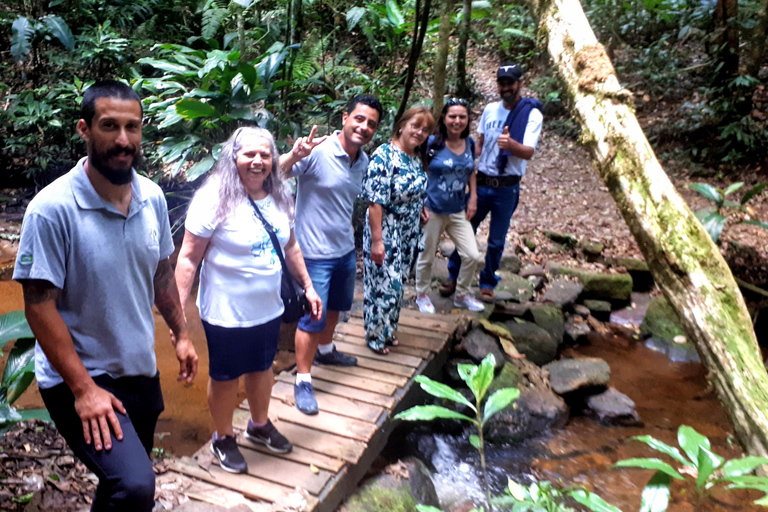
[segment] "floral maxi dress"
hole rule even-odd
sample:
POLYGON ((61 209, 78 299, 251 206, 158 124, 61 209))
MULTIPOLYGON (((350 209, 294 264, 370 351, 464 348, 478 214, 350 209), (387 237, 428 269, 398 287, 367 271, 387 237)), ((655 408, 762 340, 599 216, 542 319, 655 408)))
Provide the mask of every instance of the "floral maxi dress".
POLYGON ((382 350, 394 337, 394 332, 398 326, 403 287, 416 256, 421 233, 420 214, 427 192, 427 176, 418 157, 410 157, 391 143, 380 146, 373 154, 363 181, 362 198, 370 203, 376 203, 382 205, 382 236, 385 247, 385 261, 380 267, 371 260, 371 230, 367 214, 363 237, 364 275, 364 320, 367 345, 374 350, 382 350))

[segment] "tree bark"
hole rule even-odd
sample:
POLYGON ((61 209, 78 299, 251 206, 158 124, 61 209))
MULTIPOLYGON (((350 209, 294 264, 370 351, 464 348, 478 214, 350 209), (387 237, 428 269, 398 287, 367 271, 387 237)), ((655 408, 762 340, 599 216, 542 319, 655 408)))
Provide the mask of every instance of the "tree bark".
POLYGON ((747 65, 747 74, 753 77, 757 78, 760 69, 765 58, 766 35, 768 34, 768 0, 762 0, 761 4, 761 8, 758 14, 758 18, 751 37, 751 47, 749 59, 747 65))
POLYGON ((446 73, 446 68, 449 51, 452 13, 453 13, 454 0, 444 0, 440 21, 438 37, 438 44, 437 55, 435 61, 433 99, 433 111, 435 118, 439 117, 443 107, 443 102, 445 93, 446 73))
POLYGON ((717 38, 718 50, 717 54, 719 63, 722 65, 718 74, 718 81, 724 82, 738 74, 739 56, 738 0, 718 0, 715 9, 715 19, 717 27, 720 32, 721 36, 717 38))
POLYGON ((410 92, 413 85, 416 70, 429 20, 429 13, 431 4, 431 0, 425 0, 422 8, 420 11, 420 0, 416 0, 414 31, 408 65, 407 75, 402 100, 395 117, 395 122, 397 122, 406 110, 410 92))
POLYGON ((466 60, 467 50, 470 31, 471 13, 471 8, 472 0, 463 0, 463 5, 462 18, 460 26, 459 46, 457 56, 457 95, 460 97, 468 98, 470 94, 469 86, 467 81, 466 60))
POLYGON ((549 52, 567 86, 575 114, 583 129, 582 138, 590 150, 594 162, 645 257, 654 278, 679 316, 688 337, 696 346, 718 395, 733 423, 738 438, 750 454, 768 456, 768 380, 746 306, 731 272, 714 243, 677 192, 657 160, 634 115, 631 94, 620 86, 613 67, 602 46, 597 41, 578 0, 528 0, 540 20, 540 31, 546 38, 549 52))

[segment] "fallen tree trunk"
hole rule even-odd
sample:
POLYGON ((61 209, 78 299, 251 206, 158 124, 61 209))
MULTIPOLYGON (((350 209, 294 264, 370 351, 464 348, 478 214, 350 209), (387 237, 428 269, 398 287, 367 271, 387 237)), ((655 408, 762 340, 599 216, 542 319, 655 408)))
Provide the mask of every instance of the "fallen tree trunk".
POLYGON ((768 456, 768 380, 747 309, 733 276, 718 249, 665 174, 634 115, 632 95, 620 86, 613 67, 602 46, 598 43, 578 0, 528 0, 540 21, 540 31, 547 41, 548 49, 560 74, 566 83, 574 112, 582 127, 582 140, 589 147, 594 162, 645 257, 654 278, 679 316, 689 339, 695 344, 708 371, 708 376, 733 423, 738 438, 750 454, 768 456))

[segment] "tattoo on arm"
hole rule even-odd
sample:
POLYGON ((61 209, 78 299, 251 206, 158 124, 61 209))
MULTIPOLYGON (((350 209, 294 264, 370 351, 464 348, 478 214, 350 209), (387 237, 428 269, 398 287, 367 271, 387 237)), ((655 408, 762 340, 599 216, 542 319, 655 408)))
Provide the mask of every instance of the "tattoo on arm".
POLYGON ((174 333, 178 335, 181 331, 186 329, 186 322, 181 307, 178 290, 174 276, 174 272, 169 260, 165 259, 159 263, 154 278, 155 303, 166 322, 174 333))
POLYGON ((21 282, 23 290, 24 299, 25 303, 34 305, 43 303, 49 301, 56 301, 61 291, 48 281, 36 279, 26 279, 21 282))

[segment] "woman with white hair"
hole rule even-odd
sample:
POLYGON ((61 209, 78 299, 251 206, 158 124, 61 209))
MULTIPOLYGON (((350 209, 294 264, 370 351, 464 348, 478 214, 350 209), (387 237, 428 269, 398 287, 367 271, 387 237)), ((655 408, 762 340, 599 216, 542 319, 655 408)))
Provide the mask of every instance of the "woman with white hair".
POLYGON ((238 380, 243 375, 251 415, 245 437, 276 452, 285 453, 292 449, 291 443, 274 428, 267 415, 274 376, 271 367, 276 354, 283 306, 280 295, 282 270, 280 260, 267 230, 273 231, 279 241, 289 272, 303 287, 314 317, 319 319, 323 305, 314 290, 293 232, 293 201, 278 171, 278 156, 273 137, 266 129, 245 126, 236 130, 224 145, 213 172, 191 201, 185 225, 186 229, 175 272, 182 305, 186 306, 197 268, 202 263, 197 301, 207 340, 209 355, 208 403, 215 427, 211 447, 222 468, 230 472, 243 473, 247 471, 247 464, 238 448, 233 429, 233 413, 238 404, 238 380))

